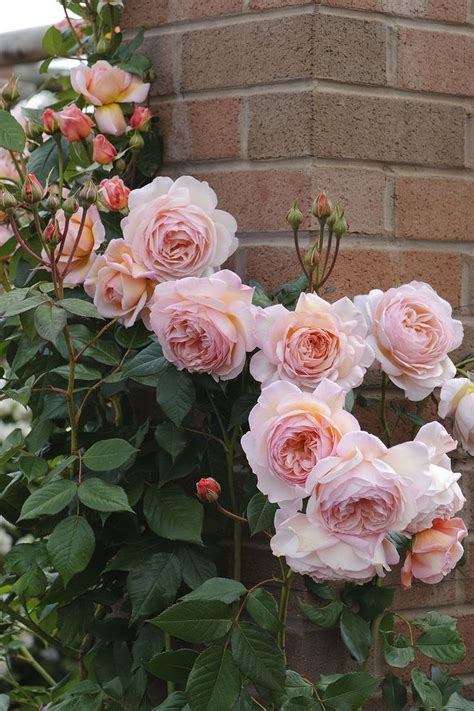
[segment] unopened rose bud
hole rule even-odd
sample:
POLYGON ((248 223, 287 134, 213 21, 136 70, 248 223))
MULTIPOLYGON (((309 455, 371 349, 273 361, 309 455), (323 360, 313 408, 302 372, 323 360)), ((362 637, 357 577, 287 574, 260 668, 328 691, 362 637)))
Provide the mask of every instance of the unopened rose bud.
POLYGON ((215 503, 218 499, 221 492, 221 488, 219 483, 215 479, 211 478, 202 478, 197 482, 196 487, 197 495, 200 501, 204 503, 215 503))
POLYGON ((4 101, 7 106, 11 106, 19 99, 20 95, 18 89, 18 82, 17 78, 12 76, 9 80, 4 86, 1 93, 4 101))
POLYGON ((145 77, 144 77, 147 82, 152 83, 155 81, 156 77, 156 73, 154 69, 152 68, 151 68, 145 73, 145 77))
POLYGON ((50 193, 49 194, 44 202, 45 207, 49 212, 54 213, 61 208, 61 202, 59 198, 56 194, 50 193))
POLYGON ((43 127, 34 122, 27 120, 24 126, 24 130, 25 134, 29 140, 35 141, 41 137, 43 133, 43 127))
POLYGON ((31 204, 34 204, 39 202, 43 199, 45 192, 44 188, 34 174, 28 173, 24 181, 22 190, 21 195, 22 200, 31 204))
POLYGON ((68 196, 62 203, 62 209, 66 217, 70 217, 77 212, 79 208, 79 204, 76 198, 72 196, 68 196))
POLYGON ((17 200, 13 194, 6 190, 0 190, 0 209, 2 212, 6 212, 9 210, 14 209, 17 205, 17 200))
POLYGON ((140 133, 138 132, 133 132, 130 137, 129 141, 129 145, 132 151, 140 151, 144 146, 144 140, 140 133))
POLYGON ((343 210, 339 209, 338 213, 334 222, 333 228, 335 236, 339 239, 345 234, 346 234, 349 228, 345 215, 343 210))
POLYGON ((52 247, 56 246, 61 237, 61 235, 57 224, 54 220, 49 223, 44 232, 43 235, 45 242, 52 247))
POLYGON ((88 180, 84 185, 78 192, 78 199, 80 207, 89 207, 97 202, 98 195, 98 191, 95 185, 92 180, 88 180))
POLYGON ((131 128, 140 131, 145 132, 149 129, 152 117, 152 113, 150 109, 146 107, 136 107, 130 119, 130 124, 131 128))
POLYGON ((307 268, 310 273, 314 271, 320 260, 318 248, 316 244, 306 252, 305 257, 305 263, 307 268))
POLYGON ((124 159, 120 158, 114 162, 114 167, 115 171, 118 175, 123 174, 126 169, 126 163, 124 159))
POLYGON ((327 192, 322 192, 318 194, 313 202, 312 209, 313 215, 320 221, 325 222, 331 215, 333 211, 333 207, 327 196, 327 192))
POLYGON ((293 230, 293 231, 297 232, 302 224, 304 218, 303 214, 299 208, 296 201, 295 201, 293 206, 290 210, 287 216, 287 221, 293 230))
POLYGON ((59 125, 57 120, 55 112, 51 108, 47 108, 43 113, 41 118, 44 132, 48 134, 52 134, 58 130, 59 130, 59 125))
POLYGON ((111 163, 117 155, 117 150, 109 140, 104 135, 100 134, 93 139, 93 160, 98 163, 105 165, 111 163))

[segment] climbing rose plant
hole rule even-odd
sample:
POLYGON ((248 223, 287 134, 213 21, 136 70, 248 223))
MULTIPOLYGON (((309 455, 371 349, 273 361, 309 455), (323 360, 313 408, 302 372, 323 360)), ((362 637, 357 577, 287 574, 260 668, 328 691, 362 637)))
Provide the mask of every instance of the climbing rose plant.
POLYGON ((54 102, 39 109, 20 103, 14 78, 2 90, 0 117, 0 238, 2 399, 25 407, 31 421, 9 431, 0 448, 1 580, 1 709, 170 711, 336 710, 363 709, 371 698, 388 709, 472 709, 474 704, 463 697, 461 679, 449 677, 446 665, 461 663, 467 651, 452 617, 434 611, 414 621, 393 610, 395 583, 409 589, 414 578, 432 586, 462 562, 466 528, 459 514, 465 502, 451 458, 458 444, 435 417, 437 407, 466 453, 474 454, 473 355, 455 364, 449 355, 461 345, 464 330, 447 303, 428 284, 413 282, 355 297, 327 301, 340 245, 348 228, 344 212, 320 192, 311 208, 318 230, 307 251, 300 247, 301 212, 295 203, 288 215, 302 276, 267 293, 259 284, 246 284, 224 265, 237 248, 237 225, 208 184, 186 175, 175 180, 160 175, 161 141, 156 119, 146 104, 153 75, 147 58, 137 53, 141 34, 123 45, 120 27, 121 0, 62 0, 66 19, 45 34, 43 73, 55 56, 79 58, 69 76, 45 80, 54 102), (320 676, 316 657, 309 678, 291 667, 292 649, 286 645, 287 611, 291 596, 312 629, 331 627, 347 648, 350 672, 320 676), (241 543, 256 540, 271 574, 250 584, 241 564, 258 553, 241 543), (379 435, 364 431, 352 411, 380 414, 379 435), (369 371, 382 387, 380 400, 367 399, 360 389, 369 371), (378 652, 386 659, 382 678, 373 673, 378 652), (299 596, 291 591, 298 577, 299 596))

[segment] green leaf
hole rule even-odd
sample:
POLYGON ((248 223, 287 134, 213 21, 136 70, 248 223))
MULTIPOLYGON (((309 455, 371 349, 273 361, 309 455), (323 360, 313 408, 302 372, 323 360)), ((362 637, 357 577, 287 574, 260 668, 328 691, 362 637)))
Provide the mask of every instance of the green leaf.
POLYGON ((424 618, 414 619, 413 624, 418 627, 423 631, 426 631, 435 627, 448 627, 454 630, 457 626, 457 620, 450 616, 437 612, 428 612, 424 618))
POLYGON ((378 686, 379 681, 366 672, 355 672, 339 676, 334 682, 327 685, 321 696, 324 706, 327 710, 341 711, 344 709, 353 709, 364 705, 378 686))
POLYGON ((145 518, 151 530, 158 535, 171 540, 178 540, 193 543, 201 543, 201 535, 203 520, 203 508, 197 499, 188 497, 182 489, 177 486, 170 486, 159 489, 148 488, 144 500, 144 512, 145 518))
POLYGON ((257 400, 257 394, 247 394, 239 397, 233 404, 229 424, 229 429, 234 427, 237 425, 242 425, 247 423, 250 412, 256 404, 257 400))
POLYGON ((282 653, 272 636, 267 632, 249 623, 241 623, 235 626, 231 641, 233 657, 243 674, 257 684, 272 690, 282 690, 285 682, 285 665, 282 653))
POLYGON ((13 586, 14 591, 19 595, 25 595, 31 597, 41 597, 45 593, 47 586, 47 579, 41 568, 35 563, 34 563, 30 569, 19 578, 13 586))
POLYGON ((174 554, 166 553, 158 553, 139 567, 134 568, 129 574, 127 580, 127 586, 132 606, 132 613, 131 624, 141 617, 145 617, 156 613, 171 604, 174 600, 181 582, 181 567, 177 558, 174 554))
POLYGON ((448 671, 432 665, 431 670, 431 680, 435 683, 442 693, 443 701, 446 703, 453 693, 462 693, 463 685, 462 679, 450 676, 448 671))
POLYGON ((162 349, 159 343, 153 343, 140 351, 132 358, 127 362, 124 368, 124 374, 128 377, 142 377, 161 373, 165 370, 172 367, 163 355, 162 349))
POLYGON ((358 663, 363 663, 369 654, 371 642, 370 626, 364 619, 352 612, 349 608, 345 607, 341 613, 340 622, 340 626, 341 636, 345 645, 358 663))
POLYGON ((147 662, 143 665, 146 670, 158 678, 179 683, 186 683, 190 672, 198 656, 198 652, 190 649, 180 649, 175 651, 166 651, 155 655, 147 662))
POLYGON ((48 341, 55 343, 60 335, 63 331, 67 321, 66 311, 49 302, 47 302, 38 306, 35 311, 34 318, 34 322, 36 330, 39 336, 48 341))
POLYGON ((128 511, 133 513, 133 509, 130 507, 126 493, 119 485, 112 484, 97 478, 90 478, 81 483, 78 490, 78 496, 81 502, 89 508, 103 512, 109 512, 128 511))
POLYGON ((462 662, 465 658, 466 648, 457 630, 447 626, 440 626, 430 628, 419 637, 416 643, 416 647, 425 655, 442 664, 453 664, 462 662))
POLYGON ((474 711, 474 701, 470 701, 465 699, 455 692, 449 699, 446 705, 443 707, 444 711, 474 711))
POLYGON ((116 438, 111 439, 102 440, 93 444, 84 454, 83 461, 87 468, 94 471, 109 471, 125 465, 137 450, 125 440, 116 438))
POLYGON ((246 588, 238 581, 231 579, 216 577, 208 580, 191 592, 182 597, 181 600, 211 600, 220 601, 226 604, 229 604, 237 600, 246 593, 246 588))
POLYGON ((16 428, 9 434, 0 447, 0 466, 4 464, 14 457, 21 448, 23 444, 24 438, 23 434, 19 428, 16 428))
POLYGON ((221 711, 225 709, 231 709, 240 691, 240 674, 229 651, 222 647, 210 647, 199 655, 191 671, 186 687, 186 695, 192 711, 221 711))
POLYGON ((166 633, 188 642, 195 643, 217 639, 225 635, 230 628, 232 620, 230 608, 223 603, 214 601, 191 600, 178 603, 167 609, 151 621, 166 633))
POLYGON ((407 691, 404 685, 399 678, 389 672, 384 679, 382 686, 382 692, 384 701, 392 711, 403 711, 407 703, 407 691))
POLYGON ((187 705, 187 701, 185 693, 177 691, 179 692, 174 692, 162 703, 158 706, 153 709, 153 711, 181 711, 187 705))
POLYGON ((175 368, 169 368, 160 374, 157 389, 157 401, 167 418, 173 422, 176 426, 180 426, 184 418, 190 411, 195 401, 196 394, 193 382, 189 374, 183 371, 179 371, 175 368))
POLYGON ((159 131, 159 126, 158 122, 152 120, 152 125, 150 130, 143 135, 145 143, 143 150, 139 152, 137 164, 139 169, 142 174, 149 178, 154 178, 158 173, 161 167, 163 159, 163 141, 159 131))
POLYGON ((216 566, 213 560, 206 554, 202 548, 194 547, 190 545, 181 544, 175 548, 176 553, 181 563, 183 574, 183 579, 186 585, 192 589, 199 587, 204 582, 210 578, 216 577, 217 573, 216 566))
POLYGON ((72 577, 86 568, 92 556, 95 546, 95 539, 93 531, 86 519, 80 516, 70 516, 59 523, 53 531, 47 543, 47 549, 54 567, 58 571, 66 587, 72 577))
POLYGON ((278 506, 269 502, 267 497, 263 493, 258 493, 253 496, 248 505, 247 510, 247 516, 252 536, 261 531, 268 528, 272 528, 275 515, 278 506))
POLYGON ((246 605, 247 611, 254 621, 261 627, 271 632, 277 632, 281 626, 278 613, 278 609, 276 601, 273 595, 262 588, 257 588, 250 593, 247 598, 246 605))
POLYGON ((159 446, 169 453, 174 463, 177 457, 182 453, 186 446, 187 442, 187 437, 185 432, 177 427, 171 422, 165 422, 158 425, 155 430, 155 438, 159 446))
POLYGON ((306 681, 296 672, 292 670, 287 670, 285 683, 284 694, 290 698, 296 698, 300 697, 311 698, 313 695, 313 689, 310 683, 306 681))
POLYGON ((48 464, 44 459, 34 456, 22 456, 19 462, 21 470, 25 475, 29 482, 43 478, 48 471, 48 464))
POLYGON ((389 665, 398 668, 404 668, 414 661, 415 657, 414 649, 409 640, 403 635, 399 635, 393 639, 390 639, 391 635, 382 634, 383 642, 383 652, 385 660, 389 665))
MULTIPOLYGON (((32 152, 28 161, 28 172, 33 173, 44 186, 47 181, 52 182, 57 181, 59 177, 58 162, 58 153, 55 139, 50 138, 32 152)), ((67 162, 69 151, 68 143, 66 139, 62 137, 61 142, 62 152, 66 163, 67 162)))
POLYGON ((53 515, 58 513, 71 503, 75 497, 77 492, 77 484, 70 480, 61 480, 54 481, 44 487, 37 490, 25 501, 21 510, 20 520, 33 519, 43 515, 53 515))
POLYGON ((308 604, 299 599, 298 601, 301 609, 308 619, 315 624, 324 628, 329 628, 336 625, 345 606, 340 602, 336 601, 320 607, 308 604))
MULTIPOLYGON (((101 372, 98 369, 79 363, 75 367, 75 380, 95 381, 99 380, 102 376, 101 372)), ((69 379, 70 370, 68 365, 63 365, 55 368, 51 371, 66 379, 69 379)))
POLYGON ((16 152, 22 152, 25 146, 26 138, 22 127, 10 113, 4 110, 0 110, 0 147, 16 152))
POLYGON ((42 45, 43 49, 45 53, 51 56, 60 56, 63 52, 63 38, 60 31, 55 27, 51 26, 46 32, 43 38, 42 45))
POLYGON ((316 583, 313 579, 308 576, 304 576, 305 585, 308 591, 313 595, 321 599, 330 600, 338 600, 338 594, 327 584, 320 583, 316 583))
POLYGON ((61 307, 71 314, 83 317, 104 320, 97 310, 94 304, 83 299, 73 298, 66 298, 57 302, 57 305, 61 307))
POLYGON ((413 669, 411 675, 412 684, 415 700, 420 700, 423 705, 429 709, 441 709, 443 704, 442 701, 442 695, 435 683, 428 679, 424 673, 417 669, 413 669))

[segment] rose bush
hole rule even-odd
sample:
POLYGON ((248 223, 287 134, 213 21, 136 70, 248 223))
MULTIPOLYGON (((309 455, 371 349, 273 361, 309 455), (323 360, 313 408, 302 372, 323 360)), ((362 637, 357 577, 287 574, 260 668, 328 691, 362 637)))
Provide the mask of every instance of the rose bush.
POLYGON ((395 587, 438 583, 462 562, 466 527, 460 517, 465 501, 451 430, 467 453, 473 453, 472 354, 455 363, 451 352, 461 345, 462 327, 449 306, 429 285, 416 282, 332 301, 331 281, 348 224, 343 211, 322 192, 313 199, 312 214, 319 228, 305 254, 299 243, 303 212, 294 204, 287 215, 302 276, 267 293, 259 284, 245 285, 226 263, 237 248, 237 223, 220 205, 211 186, 193 177, 160 177, 161 143, 158 121, 146 103, 153 75, 148 58, 137 53, 141 34, 123 44, 120 27, 121 0, 64 0, 66 19, 46 32, 43 45, 48 54, 81 57, 49 107, 22 109, 14 78, 0 90, 0 310, 3 424, 0 449, 0 709, 64 711, 225 711, 280 710, 345 711, 374 703, 391 709, 460 710, 474 708, 463 695, 462 682, 435 665, 427 672, 424 656, 441 665, 462 663, 467 651, 452 617, 434 612, 413 622, 393 610, 395 587), (332 629, 352 658, 352 671, 320 676, 316 657, 310 680, 292 668, 293 646, 286 641, 287 615, 296 573, 308 594, 297 602, 309 627, 332 629), (373 395, 375 378, 380 377, 379 397, 367 398, 362 387, 369 367, 373 395), (257 578, 250 583, 241 561, 260 554, 266 559, 252 561, 257 578), (434 400, 448 429, 430 418, 434 400), (381 679, 382 657, 390 669, 381 679), (408 629, 399 635, 396 619, 408 629))

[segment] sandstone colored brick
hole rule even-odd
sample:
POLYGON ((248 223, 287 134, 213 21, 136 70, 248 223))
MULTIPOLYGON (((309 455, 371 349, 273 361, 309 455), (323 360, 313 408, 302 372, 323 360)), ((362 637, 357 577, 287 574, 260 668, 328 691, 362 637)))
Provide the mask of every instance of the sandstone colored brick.
POLYGON ((223 98, 223 99, 171 102, 158 105, 156 112, 162 122, 165 150, 165 162, 174 162, 225 159, 230 159, 238 157, 240 152, 239 119, 241 101, 237 98, 223 98))
POLYGON ((404 28, 400 28, 398 36, 397 83, 402 88, 419 91, 428 91, 466 96, 474 96, 474 77, 471 68, 474 62, 474 37, 470 35, 444 32, 436 32, 404 28))
POLYGON ((466 4, 465 0, 315 0, 317 4, 340 7, 345 7, 360 10, 370 10, 403 16, 435 19, 441 21, 462 23, 466 21, 466 4))
POLYGON ((249 97, 248 158, 253 159, 280 158, 310 156, 312 152, 313 112, 313 96, 311 92, 296 92, 291 94, 281 93, 249 97))
POLYGON ((464 152, 465 113, 462 108, 448 104, 390 97, 368 96, 329 92, 316 94, 314 116, 314 151, 317 156, 324 157, 375 160, 386 162, 418 164, 437 166, 464 166, 464 152))
POLYGON ((125 27, 155 27, 166 23, 206 17, 240 13, 241 7, 241 0, 194 0, 126 0, 123 19, 125 27))
POLYGON ((307 0, 250 0, 249 10, 261 10, 272 9, 291 6, 300 5, 306 4, 307 0))
POLYGON ((303 78, 311 76, 312 59, 311 54, 312 18, 306 14, 274 20, 266 19, 207 29, 186 33, 183 37, 183 90, 189 90, 252 85, 303 78))
POLYGON ((386 84, 387 28, 382 22, 360 20, 321 14, 315 16, 314 59, 314 73, 318 78, 335 80, 344 82, 368 84, 386 84))
POLYGON ((150 96, 162 96, 175 94, 180 91, 179 43, 181 42, 180 35, 163 35, 150 37, 146 37, 140 51, 149 57, 151 61, 156 74, 156 78, 150 90, 150 96))
POLYGON ((395 187, 396 225, 396 236, 405 239, 420 239, 469 241, 473 239, 474 219, 474 181, 439 177, 397 177, 395 187))
POLYGON ((229 211, 236 218, 240 232, 277 231, 289 231, 286 216, 295 198, 302 207, 308 204, 311 192, 311 178, 309 173, 296 170, 276 170, 253 171, 211 172, 199 173, 196 177, 207 180, 217 193, 219 201, 219 208, 229 211))

